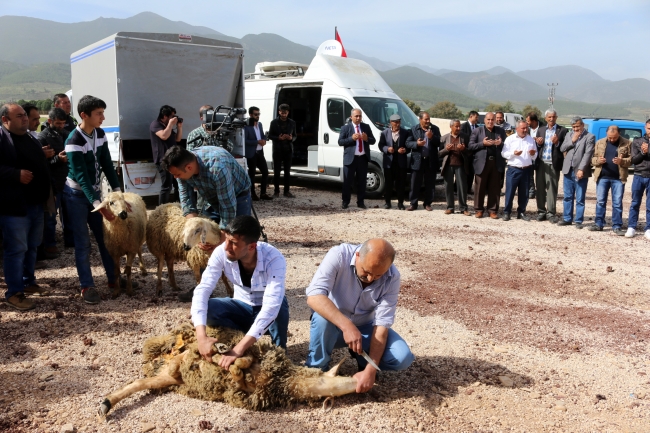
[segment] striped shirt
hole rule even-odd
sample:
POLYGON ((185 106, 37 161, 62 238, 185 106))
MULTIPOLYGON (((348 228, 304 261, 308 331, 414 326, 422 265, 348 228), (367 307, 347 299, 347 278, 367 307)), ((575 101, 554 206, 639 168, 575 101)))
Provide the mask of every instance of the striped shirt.
POLYGON ((216 208, 218 203, 220 219, 220 227, 224 228, 236 215, 237 196, 250 190, 250 180, 246 171, 229 152, 222 148, 213 146, 197 148, 192 151, 197 158, 200 173, 186 180, 178 179, 179 191, 183 214, 198 213, 193 193, 194 188, 209 203, 216 208))
POLYGON ((394 323, 396 308, 400 286, 400 275, 394 264, 390 266, 387 272, 364 289, 356 274, 355 263, 356 253, 362 246, 344 243, 331 249, 324 258, 306 291, 306 296, 326 295, 335 305, 344 316, 349 318, 357 327, 371 323, 375 326, 389 327, 394 323))
POLYGON ((234 287, 234 299, 255 307, 260 306, 262 307, 246 335, 259 339, 276 319, 285 295, 285 285, 286 263, 285 258, 275 247, 263 242, 257 242, 257 263, 251 279, 251 287, 243 286, 238 261, 230 261, 226 256, 223 243, 217 247, 210 257, 207 268, 202 275, 201 282, 194 291, 191 309, 192 320, 195 326, 206 325, 207 319, 207 307, 210 296, 213 291, 223 272, 234 287))
POLYGON ((557 125, 555 125, 551 128, 547 128, 545 135, 545 139, 542 154, 542 160, 546 163, 552 163, 552 149, 553 147, 552 138, 554 134, 555 136, 557 125))

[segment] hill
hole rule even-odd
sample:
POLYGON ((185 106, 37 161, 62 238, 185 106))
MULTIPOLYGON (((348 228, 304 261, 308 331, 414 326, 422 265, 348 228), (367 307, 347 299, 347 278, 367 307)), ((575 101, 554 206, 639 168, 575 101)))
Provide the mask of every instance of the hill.
POLYGON ((586 83, 591 83, 595 86, 606 81, 596 73, 588 69, 574 65, 566 65, 546 68, 538 70, 525 70, 516 73, 517 75, 546 89, 548 83, 559 83, 558 91, 564 93, 575 89, 582 86, 586 83))
POLYGON ((510 72, 506 72, 496 75, 491 75, 488 71, 474 72, 475 73, 455 71, 455 72, 443 73, 440 77, 452 82, 469 94, 482 99, 501 101, 509 100, 514 101, 527 101, 531 99, 537 99, 545 96, 546 90, 541 87, 510 72))
MULTIPOLYGON (((560 117, 568 117, 574 115, 585 117, 602 117, 625 118, 633 118, 631 111, 627 108, 621 105, 615 104, 595 104, 566 100, 556 100, 554 106, 560 117)), ((541 99, 532 101, 530 103, 539 107, 544 111, 544 107, 548 107, 548 100, 541 99)))
POLYGON ((403 84, 391 84, 391 88, 403 99, 409 99, 417 103, 424 109, 428 108, 437 103, 443 101, 449 101, 455 104, 464 111, 468 111, 474 109, 483 109, 489 103, 454 91, 432 87, 424 86, 418 86, 403 84))
POLYGON ((650 80, 639 78, 616 81, 611 81, 595 82, 585 84, 566 94, 570 99, 594 103, 621 103, 632 100, 639 99, 646 101, 650 101, 650 80))
POLYGON ((464 90, 447 80, 443 78, 427 72, 415 67, 409 66, 404 66, 388 71, 379 72, 380 74, 389 85, 398 84, 405 84, 413 86, 419 86, 434 87, 440 89, 444 89, 463 94, 465 94, 464 90))

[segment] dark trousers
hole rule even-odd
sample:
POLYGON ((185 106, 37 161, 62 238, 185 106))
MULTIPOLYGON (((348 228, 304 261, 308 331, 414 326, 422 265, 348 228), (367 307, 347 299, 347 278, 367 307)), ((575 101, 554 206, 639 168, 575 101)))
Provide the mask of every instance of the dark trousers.
POLYGON ((485 197, 487 194, 487 211, 497 213, 499 208, 501 184, 501 174, 497 168, 496 161, 487 159, 484 168, 480 175, 476 175, 475 197, 474 204, 475 211, 484 211, 485 197))
POLYGON ((165 204, 171 202, 170 196, 173 183, 173 177, 168 171, 163 169, 160 163, 156 164, 160 178, 161 184, 160 192, 159 197, 159 205, 165 204))
POLYGON ((357 205, 364 204, 366 188, 368 165, 368 161, 365 155, 361 155, 359 156, 355 156, 353 162, 348 165, 344 165, 344 179, 342 195, 342 202, 345 204, 349 204, 351 197, 351 188, 356 176, 357 186, 357 205))
POLYGON ((264 155, 263 150, 258 150, 251 158, 247 158, 248 172, 251 183, 251 194, 254 194, 255 190, 254 185, 254 181, 256 173, 256 170, 258 167, 262 175, 261 186, 261 193, 266 193, 268 178, 269 171, 268 170, 267 162, 264 155))
POLYGON ((529 173, 529 185, 528 190, 530 195, 535 195, 536 191, 535 182, 535 171, 534 166, 530 168, 529 173))
POLYGON ((517 214, 525 213, 528 200, 530 173, 532 171, 532 167, 521 168, 509 166, 506 173, 506 183, 505 202, 504 213, 508 214, 511 213, 514 199, 516 190, 517 191, 518 203, 517 214))
POLYGON ((468 190, 468 193, 471 192, 473 193, 473 189, 474 185, 475 177, 474 169, 472 164, 469 164, 468 171, 467 169, 466 176, 466 182, 468 190))
POLYGON ((433 201, 434 196, 435 178, 435 174, 436 174, 430 165, 429 157, 423 157, 421 163, 419 170, 412 170, 411 179, 411 189, 409 197, 410 204, 416 208, 418 204, 418 199, 420 188, 424 178, 424 191, 423 206, 429 206, 433 201))
POLYGON ((290 188, 290 174, 292 159, 292 153, 290 149, 278 149, 273 151, 272 159, 273 157, 274 183, 274 189, 278 194, 280 190, 280 170, 284 168, 284 193, 288 193, 290 188))
POLYGON ((392 191, 394 185, 397 195, 398 204, 403 204, 405 195, 406 175, 406 168, 400 168, 398 163, 393 163, 391 167, 389 168, 384 167, 384 175, 386 183, 384 194, 386 203, 391 202, 392 191))
POLYGON ((442 174, 445 182, 445 195, 446 197, 447 209, 454 210, 454 177, 455 180, 459 206, 459 210, 463 212, 468 210, 467 203, 467 186, 465 170, 463 166, 451 166, 449 163, 444 169, 442 174))

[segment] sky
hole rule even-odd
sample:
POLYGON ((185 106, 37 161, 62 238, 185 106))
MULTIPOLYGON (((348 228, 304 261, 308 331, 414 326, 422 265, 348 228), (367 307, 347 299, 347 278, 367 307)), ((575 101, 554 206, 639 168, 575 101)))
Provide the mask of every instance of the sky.
POLYGON ((532 3, 513 0, 494 0, 490 2, 462 1, 458 0, 419 2, 385 1, 352 1, 329 0, 321 2, 298 0, 244 2, 240 1, 98 0, 69 1, 33 0, 22 2, 0 0, 0 14, 28 16, 63 22, 89 21, 99 17, 126 18, 145 11, 154 12, 171 20, 209 27, 227 35, 239 38, 247 34, 276 33, 296 43, 313 46, 333 37, 334 27, 338 27, 345 49, 399 64, 418 63, 432 67, 466 71, 478 71, 501 66, 517 71, 564 65, 578 65, 592 70, 607 79, 643 78, 650 79, 650 60, 647 55, 650 38, 650 0, 549 0, 532 3))

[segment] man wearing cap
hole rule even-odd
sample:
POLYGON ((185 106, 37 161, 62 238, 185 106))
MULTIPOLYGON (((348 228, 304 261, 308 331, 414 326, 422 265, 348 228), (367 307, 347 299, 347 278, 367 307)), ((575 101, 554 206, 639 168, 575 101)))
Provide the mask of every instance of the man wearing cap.
POLYGON ((410 131, 401 127, 401 117, 397 114, 393 114, 390 118, 390 129, 386 129, 381 133, 378 146, 383 155, 383 168, 386 184, 384 192, 385 202, 384 209, 391 209, 391 198, 393 186, 396 188, 398 203, 398 209, 403 210, 405 209, 403 202, 405 193, 407 157, 408 150, 406 144, 410 131))

